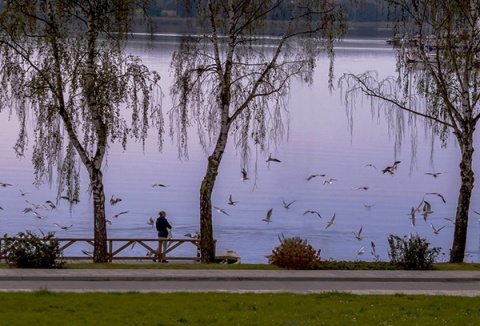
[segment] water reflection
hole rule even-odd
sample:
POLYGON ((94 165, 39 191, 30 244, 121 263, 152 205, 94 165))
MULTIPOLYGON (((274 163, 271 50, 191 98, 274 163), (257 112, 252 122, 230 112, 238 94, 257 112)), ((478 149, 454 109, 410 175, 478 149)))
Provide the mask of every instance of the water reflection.
MULTIPOLYGON (((387 260, 387 236, 391 233, 401 236, 416 232, 447 253, 452 241, 453 225, 444 218, 454 218, 459 184, 458 168, 459 152, 453 138, 445 150, 435 141, 433 159, 431 163, 431 143, 419 133, 416 161, 412 160, 407 134, 403 149, 395 156, 385 121, 372 117, 368 101, 358 101, 354 117, 354 128, 350 132, 339 88, 329 92, 326 81, 328 62, 319 57, 314 86, 308 87, 300 83, 294 83, 289 101, 289 138, 271 154, 282 161, 266 163, 269 153, 253 152, 249 168, 250 180, 241 180, 240 158, 231 142, 222 162, 212 204, 226 210, 230 216, 214 212, 214 229, 218 252, 228 249, 237 251, 245 263, 262 263, 278 243, 278 234, 302 237, 321 250, 323 259, 350 260, 373 260, 369 244, 373 241, 382 259, 387 260), (433 212, 425 223, 422 218, 412 227, 408 213, 424 197, 431 203, 433 212), (402 161, 393 175, 380 171, 395 161, 402 161), (336 224, 325 230, 327 219, 336 214, 336 224), (269 209, 273 209, 271 224, 262 221, 269 209), (445 204, 437 196, 427 195, 430 191, 440 193, 447 199, 445 204), (359 242, 353 235, 361 226, 363 239, 359 242), (443 172, 437 179, 424 173, 432 171, 443 172), (434 224, 437 229, 446 225, 436 236, 429 224, 434 224), (288 210, 283 207, 282 198, 287 202, 295 201, 288 210), (230 194, 238 203, 234 206, 227 204, 230 194), (356 253, 364 245, 367 253, 357 257, 356 253), (317 210, 322 216, 304 213, 308 210, 317 210), (308 181, 311 174, 326 174, 308 181), (323 184, 330 177, 338 180, 330 184, 323 184)), ((161 209, 167 211, 175 237, 198 230, 198 189, 206 167, 206 157, 195 136, 190 134, 189 160, 178 161, 176 147, 166 140, 164 151, 158 154, 155 136, 148 139, 144 152, 140 144, 131 142, 124 153, 119 144, 112 144, 105 166, 106 197, 119 197, 123 200, 114 206, 107 205, 107 215, 129 210, 108 227, 110 237, 155 237, 156 232, 146 222, 161 209), (168 187, 151 187, 155 183, 162 183, 168 187)), ((0 221, 3 233, 15 234, 25 229, 51 231, 62 237, 92 237, 93 227, 91 201, 86 191, 87 174, 83 173, 81 201, 70 214, 66 202, 60 202, 57 210, 46 212, 47 218, 42 221, 22 212, 28 202, 41 203, 55 198, 55 190, 45 185, 38 189, 33 186, 33 172, 28 151, 23 159, 16 158, 12 148, 16 138, 17 126, 14 117, 8 123, 5 111, 1 116, 2 120, 0 152, 0 182, 13 183, 14 187, 0 188, 0 221), (53 223, 74 226, 69 230, 58 229, 53 223), (21 197, 20 190, 30 193, 21 197)), ((347 39, 336 48, 335 73, 337 77, 346 72, 360 73, 366 70, 377 70, 380 76, 395 75, 395 55, 383 40, 347 39)), ((140 55, 146 64, 161 73, 163 90, 167 94, 170 85, 169 60, 176 43, 160 39, 152 43, 152 52, 145 52, 145 41, 132 42, 130 48, 133 53, 140 55)), ((479 261, 479 235, 477 217, 471 213, 466 261, 479 261)), ((479 190, 475 188, 472 200, 472 210, 480 211, 479 190)), ((172 106, 167 95, 164 100, 164 112, 172 106)), ((474 163, 480 160, 477 152, 474 163)))

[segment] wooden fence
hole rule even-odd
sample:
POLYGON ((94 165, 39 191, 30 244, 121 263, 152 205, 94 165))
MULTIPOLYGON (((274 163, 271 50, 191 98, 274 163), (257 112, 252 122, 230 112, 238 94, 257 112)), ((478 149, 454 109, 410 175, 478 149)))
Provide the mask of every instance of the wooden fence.
MULTIPOLYGON (((150 260, 154 259, 160 261, 165 253, 167 260, 179 260, 192 261, 196 262, 200 261, 200 248, 199 239, 160 239, 156 238, 152 239, 111 238, 107 240, 108 248, 109 262, 116 260, 150 260), (187 247, 189 243, 194 246, 195 255, 185 256, 175 256, 174 250, 181 246, 187 247), (133 250, 128 250, 136 246, 143 247, 146 251, 132 255, 133 250), (162 244, 164 241, 168 242, 168 246, 164 253, 162 251, 162 244)), ((63 258, 66 260, 78 260, 93 259, 92 251, 93 252, 94 238, 56 238, 60 244, 60 250, 64 253, 63 258), (79 247, 73 254, 65 254, 65 250, 76 245, 86 249, 81 250, 79 247), (90 252, 88 249, 92 249, 90 252)), ((3 239, 0 237, 0 262, 6 258, 1 254, 3 246, 3 239)))

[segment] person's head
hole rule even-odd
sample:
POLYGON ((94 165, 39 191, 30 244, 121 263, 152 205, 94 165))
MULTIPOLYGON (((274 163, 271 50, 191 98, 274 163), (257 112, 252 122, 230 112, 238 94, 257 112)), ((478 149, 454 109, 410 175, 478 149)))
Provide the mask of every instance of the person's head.
POLYGON ((159 217, 166 217, 166 212, 165 211, 161 211, 158 213, 159 217))

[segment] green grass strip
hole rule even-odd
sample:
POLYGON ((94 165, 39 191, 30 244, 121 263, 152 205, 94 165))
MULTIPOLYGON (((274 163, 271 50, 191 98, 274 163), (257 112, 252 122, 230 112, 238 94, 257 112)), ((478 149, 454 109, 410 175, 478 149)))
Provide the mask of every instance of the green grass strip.
POLYGON ((370 295, 364 296, 336 293, 302 295, 290 294, 247 294, 205 293, 146 294, 134 293, 55 293, 43 290, 31 293, 0 293, 0 325, 175 325, 286 325, 408 325, 480 325, 480 298, 436 296, 407 296, 403 295, 385 296, 370 295))

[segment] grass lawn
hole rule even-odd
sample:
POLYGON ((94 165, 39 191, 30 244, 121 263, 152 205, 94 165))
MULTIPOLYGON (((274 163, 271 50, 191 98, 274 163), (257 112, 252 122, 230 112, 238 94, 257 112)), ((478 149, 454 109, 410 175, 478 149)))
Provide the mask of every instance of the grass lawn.
POLYGON ((161 294, 117 293, 53 293, 45 290, 31 293, 0 293, 0 325, 189 325, 349 325, 480 325, 480 298, 433 296, 406 296, 402 295, 386 296, 369 295, 365 296, 337 293, 300 295, 290 294, 258 294, 190 293, 161 294))

